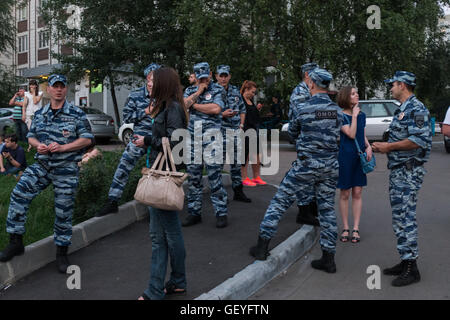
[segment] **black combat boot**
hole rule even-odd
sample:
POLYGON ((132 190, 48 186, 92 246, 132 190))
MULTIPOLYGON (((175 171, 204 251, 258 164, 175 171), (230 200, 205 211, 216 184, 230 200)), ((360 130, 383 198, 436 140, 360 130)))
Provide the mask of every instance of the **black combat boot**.
POLYGON ((315 260, 311 262, 311 266, 315 269, 322 270, 328 273, 336 273, 336 265, 334 259, 334 253, 329 252, 324 250, 322 250, 322 258, 318 260, 315 260))
POLYGON ((218 216, 216 219, 216 227, 219 228, 225 228, 228 224, 227 220, 227 216, 225 215, 223 216, 218 216))
POLYGON ((101 217, 107 215, 111 213, 117 213, 118 211, 118 202, 114 200, 108 200, 108 201, 105 205, 96 215, 96 217, 101 217))
POLYGON ((235 188, 233 188, 234 193, 234 197, 233 200, 249 203, 251 202, 251 198, 250 200, 244 193, 243 190, 243 186, 241 183, 241 185, 235 188))
POLYGON ((194 225, 202 222, 202 220, 201 216, 189 215, 188 215, 184 222, 183 221, 182 226, 186 227, 194 225))
POLYGON ((406 286, 420 281, 421 277, 417 266, 416 260, 405 260, 404 265, 404 267, 401 273, 397 278, 392 281, 392 285, 396 287, 406 286))
POLYGON ((257 245, 251 248, 250 250, 250 254, 258 260, 266 260, 267 258, 270 254, 268 248, 270 241, 270 239, 265 239, 260 236, 259 235, 257 245))
POLYGON ((68 247, 69 246, 57 246, 56 261, 57 268, 60 273, 66 273, 67 271, 67 269, 70 265, 70 263, 67 257, 68 247))
POLYGON ((24 253, 23 236, 18 234, 10 234, 10 241, 8 245, 4 250, 0 252, 0 262, 6 262, 12 259, 14 256, 23 255, 24 253))
POLYGON ((297 216, 296 221, 299 224, 303 224, 316 226, 320 226, 319 220, 317 219, 318 213, 317 203, 314 201, 310 203, 310 204, 302 206, 298 206, 299 211, 297 216))
POLYGON ((405 260, 402 260, 400 263, 390 268, 387 268, 383 270, 383 273, 384 275, 399 276, 402 272, 404 268, 405 264, 405 260))

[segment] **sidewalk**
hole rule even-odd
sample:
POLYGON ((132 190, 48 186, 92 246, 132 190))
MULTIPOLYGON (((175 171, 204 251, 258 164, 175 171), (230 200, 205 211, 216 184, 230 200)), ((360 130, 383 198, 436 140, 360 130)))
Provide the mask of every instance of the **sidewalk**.
MULTIPOLYGON (((269 281, 270 273, 278 273, 284 270, 279 269, 294 262, 300 252, 306 252, 312 245, 318 231, 306 225, 298 232, 301 226, 295 223, 297 209, 294 204, 284 215, 275 238, 271 241, 270 250, 285 242, 273 251, 271 258, 264 262, 257 262, 248 254, 249 248, 256 243, 259 225, 267 207, 277 189, 272 186, 261 186, 253 188, 245 188, 246 194, 253 200, 250 204, 232 201, 232 188, 227 188, 229 196, 229 226, 223 229, 216 229, 213 210, 208 193, 204 194, 202 224, 182 229, 187 253, 186 263, 188 290, 187 295, 175 299, 213 299, 222 297, 214 293, 206 294, 219 285, 222 290, 241 290, 239 286, 244 281, 269 281), (301 243, 305 238, 309 241, 301 243), (294 234, 288 241, 284 241, 294 234), (294 255, 293 250, 298 250, 294 255)), ((0 299, 6 300, 13 299, 128 299, 135 300, 148 285, 151 251, 148 217, 113 234, 109 235, 70 255, 70 262, 81 267, 81 290, 68 290, 66 283, 70 275, 58 274, 54 262, 20 280, 6 290, 0 293, 0 299)), ((241 292, 228 297, 239 299, 241 292)), ((186 209, 181 214, 181 219, 185 220, 186 209)))

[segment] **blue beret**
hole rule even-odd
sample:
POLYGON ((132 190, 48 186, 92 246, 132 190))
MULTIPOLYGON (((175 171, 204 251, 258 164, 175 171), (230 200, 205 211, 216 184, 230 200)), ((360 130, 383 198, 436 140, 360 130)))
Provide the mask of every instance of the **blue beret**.
POLYGON ((413 73, 405 71, 396 71, 393 78, 384 80, 385 83, 389 83, 389 84, 394 82, 397 81, 403 82, 407 84, 415 87, 416 85, 416 77, 413 73))
POLYGON ((49 86, 53 86, 56 82, 62 82, 64 85, 65 87, 67 84, 67 78, 63 75, 57 74, 53 74, 48 78, 48 82, 49 86))
POLYGON ((309 76, 314 83, 320 87, 325 88, 327 88, 333 79, 332 75, 326 70, 324 69, 316 68, 309 73, 309 76))
POLYGON ((225 74, 229 75, 230 73, 230 66, 226 65, 219 65, 216 70, 216 73, 220 75, 221 74, 225 74))
POLYGON ((194 65, 194 72, 196 76, 197 79, 199 80, 203 78, 209 77, 210 72, 210 68, 208 63, 206 62, 202 62, 194 65))
POLYGON ((160 68, 161 67, 160 65, 155 63, 151 63, 151 64, 147 66, 144 70, 144 76, 147 77, 149 73, 150 73, 155 70, 160 68))
POLYGON ((303 65, 302 64, 301 69, 302 73, 309 72, 314 69, 318 67, 319 66, 315 63, 308 63, 303 65))

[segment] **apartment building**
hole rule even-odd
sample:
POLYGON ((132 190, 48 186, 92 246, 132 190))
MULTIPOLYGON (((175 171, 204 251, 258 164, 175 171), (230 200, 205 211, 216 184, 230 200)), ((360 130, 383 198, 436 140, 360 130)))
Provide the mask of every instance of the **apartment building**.
MULTIPOLYGON (((55 68, 59 68, 60 64, 58 60, 52 56, 52 53, 61 53, 66 55, 70 55, 74 54, 73 49, 67 46, 61 41, 56 40, 52 35, 50 29, 45 23, 40 13, 40 8, 46 0, 26 0, 24 1, 18 1, 13 9, 12 16, 16 29, 16 41, 15 46, 6 52, 0 53, 0 62, 13 70, 19 76, 21 76, 28 80, 35 79, 39 81, 39 90, 44 92, 44 103, 49 101, 46 91, 48 76, 53 73, 55 68)), ((87 76, 79 83, 70 83, 68 86, 68 92, 67 99, 76 105, 80 106, 84 105, 93 107, 102 111, 114 117, 112 99, 106 83, 94 88, 90 85, 89 77, 87 76)), ((116 88, 116 92, 119 106, 119 113, 122 114, 122 109, 131 88, 121 86, 116 88)), ((68 8, 67 12, 69 16, 79 14, 79 11, 68 8)))

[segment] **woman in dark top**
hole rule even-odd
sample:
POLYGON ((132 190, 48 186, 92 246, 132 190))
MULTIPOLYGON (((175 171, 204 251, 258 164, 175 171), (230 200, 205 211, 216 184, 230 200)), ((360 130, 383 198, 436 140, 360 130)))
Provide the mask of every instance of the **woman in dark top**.
POLYGON ((243 98, 246 109, 246 115, 244 125, 244 131, 251 129, 255 130, 257 135, 256 144, 256 154, 250 153, 250 141, 249 137, 245 137, 245 165, 242 166, 242 181, 243 185, 248 186, 265 185, 266 183, 260 177, 260 165, 259 144, 259 129, 261 120, 259 113, 260 107, 254 106, 253 99, 256 93, 257 87, 255 82, 246 80, 243 84, 240 91, 243 98), (247 173, 249 157, 251 155, 253 175, 254 179, 250 180, 247 173))
POLYGON ((356 243, 360 241, 359 226, 362 209, 362 188, 367 185, 367 180, 366 176, 363 172, 355 142, 356 139, 361 150, 365 150, 370 161, 372 154, 372 149, 365 135, 366 115, 361 112, 358 106, 359 97, 356 89, 349 86, 343 88, 339 91, 337 100, 340 107, 343 108, 344 120, 341 130, 339 156, 339 178, 337 186, 340 190, 340 199, 339 204, 343 222, 343 231, 340 240, 343 242, 348 242, 350 238, 350 231, 348 221, 349 198, 351 191, 352 199, 352 210, 354 221, 354 225, 352 233, 351 242, 356 243))
MULTIPOLYGON (((152 243, 151 276, 148 288, 139 299, 144 300, 162 300, 166 294, 178 294, 186 292, 185 251, 184 242, 178 212, 158 209, 149 207, 150 215, 150 232, 152 243), (172 269, 169 281, 164 285, 165 278, 168 261, 169 256, 172 269)), ((161 68, 154 71, 150 81, 153 85, 151 97, 155 100, 148 111, 153 119, 152 136, 135 136, 135 144, 140 147, 151 147, 150 164, 154 161, 162 148, 162 137, 168 137, 172 147, 171 135, 176 129, 187 128, 188 115, 184 105, 182 89, 178 75, 173 68, 161 68)))

